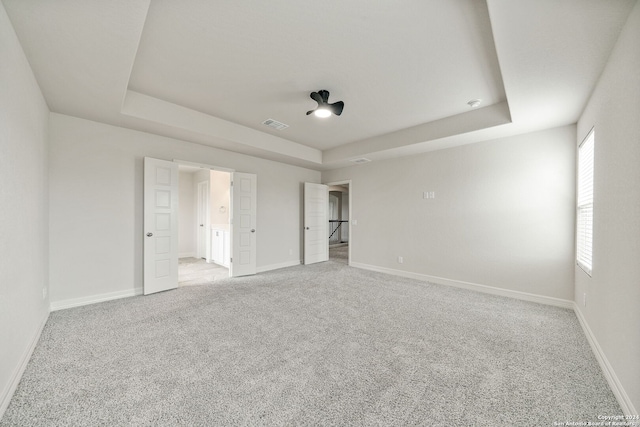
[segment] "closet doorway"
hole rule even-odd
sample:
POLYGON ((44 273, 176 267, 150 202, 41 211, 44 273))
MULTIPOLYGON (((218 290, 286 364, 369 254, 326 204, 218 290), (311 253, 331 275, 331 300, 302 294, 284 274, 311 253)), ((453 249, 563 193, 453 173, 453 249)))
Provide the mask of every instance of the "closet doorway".
POLYGON ((231 172, 203 168, 184 164, 179 164, 179 245, 178 286, 206 285, 229 277, 231 243, 230 238, 230 204, 231 172))

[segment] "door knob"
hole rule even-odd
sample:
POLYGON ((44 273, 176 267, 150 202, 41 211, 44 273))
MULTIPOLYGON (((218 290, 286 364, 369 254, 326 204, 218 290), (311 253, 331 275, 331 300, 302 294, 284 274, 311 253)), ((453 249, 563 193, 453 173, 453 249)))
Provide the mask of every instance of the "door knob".
POLYGON ((200 224, 200 227, 203 227, 203 224, 200 224))
POLYGON ((305 227, 306 231, 307 230, 311 229, 309 227, 305 227))
POLYGON ((145 235, 148 237, 152 237, 153 235, 153 233, 149 232, 145 235))
POLYGON ((253 234, 256 230, 255 229, 251 229, 251 231, 253 234))

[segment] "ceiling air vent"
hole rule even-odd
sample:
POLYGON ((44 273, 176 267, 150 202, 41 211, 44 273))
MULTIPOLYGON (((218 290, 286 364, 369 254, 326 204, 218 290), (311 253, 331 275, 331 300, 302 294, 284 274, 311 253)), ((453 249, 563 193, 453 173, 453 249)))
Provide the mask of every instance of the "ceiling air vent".
POLYGON ((357 164, 361 164, 366 163, 371 161, 370 159, 364 158, 358 158, 356 159, 351 159, 350 161, 357 164))
POLYGON ((275 120, 273 119, 268 119, 261 123, 277 130, 281 130, 285 129, 289 127, 289 125, 283 123, 275 120))

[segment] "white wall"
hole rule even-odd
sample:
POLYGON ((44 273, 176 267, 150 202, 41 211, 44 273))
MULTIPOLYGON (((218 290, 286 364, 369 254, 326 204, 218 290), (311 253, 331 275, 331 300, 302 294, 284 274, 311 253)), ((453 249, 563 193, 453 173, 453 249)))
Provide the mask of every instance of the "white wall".
POLYGON ((640 3, 636 3, 594 91, 578 123, 577 140, 579 144, 591 128, 595 126, 595 141, 593 267, 592 278, 576 266, 575 299, 578 309, 620 384, 619 392, 623 392, 623 408, 636 415, 640 409, 640 37, 640 3), (587 305, 583 305, 584 293, 587 297, 587 305))
POLYGON ((179 257, 195 257, 196 251, 196 203, 195 199, 193 173, 181 171, 179 173, 179 257))
POLYGON ((210 204, 211 224, 225 229, 229 229, 230 183, 230 175, 228 172, 216 171, 210 171, 210 204), (224 206, 224 212, 220 211, 221 206, 224 206))
MULTIPOLYGON (((194 182, 194 189, 195 190, 197 195, 197 184, 205 181, 210 183, 210 170, 206 169, 202 169, 196 172, 195 172, 193 180, 194 182)), ((196 199, 197 200, 197 196, 194 196, 196 199)), ((196 205, 197 207, 197 203, 196 201, 196 205)))
POLYGON ((395 270, 416 275, 437 282, 464 285, 470 283, 561 299, 568 305, 573 298, 573 279, 575 176, 575 125, 550 130, 427 153, 422 155, 369 163, 322 173, 323 182, 334 182, 351 179, 350 196, 352 200, 351 218, 358 221, 351 231, 351 261, 356 265, 395 270), (435 192, 435 199, 423 199, 424 191, 435 192), (404 258, 404 264, 397 263, 398 255, 404 258))
POLYGON ((48 255, 47 134, 49 111, 3 6, 0 1, 0 220, 0 419, 5 410, 48 314, 49 299, 43 296, 43 289, 47 290, 48 255))
MULTIPOLYGON (((342 192, 342 206, 341 219, 348 221, 349 219, 349 192, 342 192)), ((349 238, 349 222, 341 224, 341 242, 348 242, 349 238)))
POLYGON ((303 181, 320 182, 319 172, 185 142, 57 114, 51 114, 50 127, 50 231, 51 247, 56 249, 51 253, 50 278, 52 306, 65 306, 77 301, 93 301, 102 296, 111 297, 128 295, 142 287, 142 204, 143 156, 168 160, 178 159, 224 167, 243 172, 255 173, 258 177, 257 224, 257 266, 259 270, 298 263, 300 259, 301 205, 301 189, 303 181))

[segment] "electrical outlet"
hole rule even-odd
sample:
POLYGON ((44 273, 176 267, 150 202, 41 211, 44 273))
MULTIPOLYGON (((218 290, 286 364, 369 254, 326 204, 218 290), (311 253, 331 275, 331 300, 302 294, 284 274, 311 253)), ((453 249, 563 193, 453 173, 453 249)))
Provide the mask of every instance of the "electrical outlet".
POLYGON ((292 256, 293 254, 293 249, 289 249, 289 255, 292 256))
POLYGON ((357 226, 357 220, 355 219, 352 220, 352 225, 357 226))
POLYGON ((585 293, 583 293, 583 306, 586 307, 587 298, 587 294, 585 293))
POLYGON ((42 292, 42 298, 45 299, 46 299, 47 295, 47 288, 45 287, 43 287, 42 292))
POLYGON ((423 199, 434 199, 435 197, 435 192, 433 191, 426 191, 424 192, 423 193, 423 199))
POLYGON ((398 263, 402 264, 403 262, 403 258, 402 256, 398 256, 398 263))

